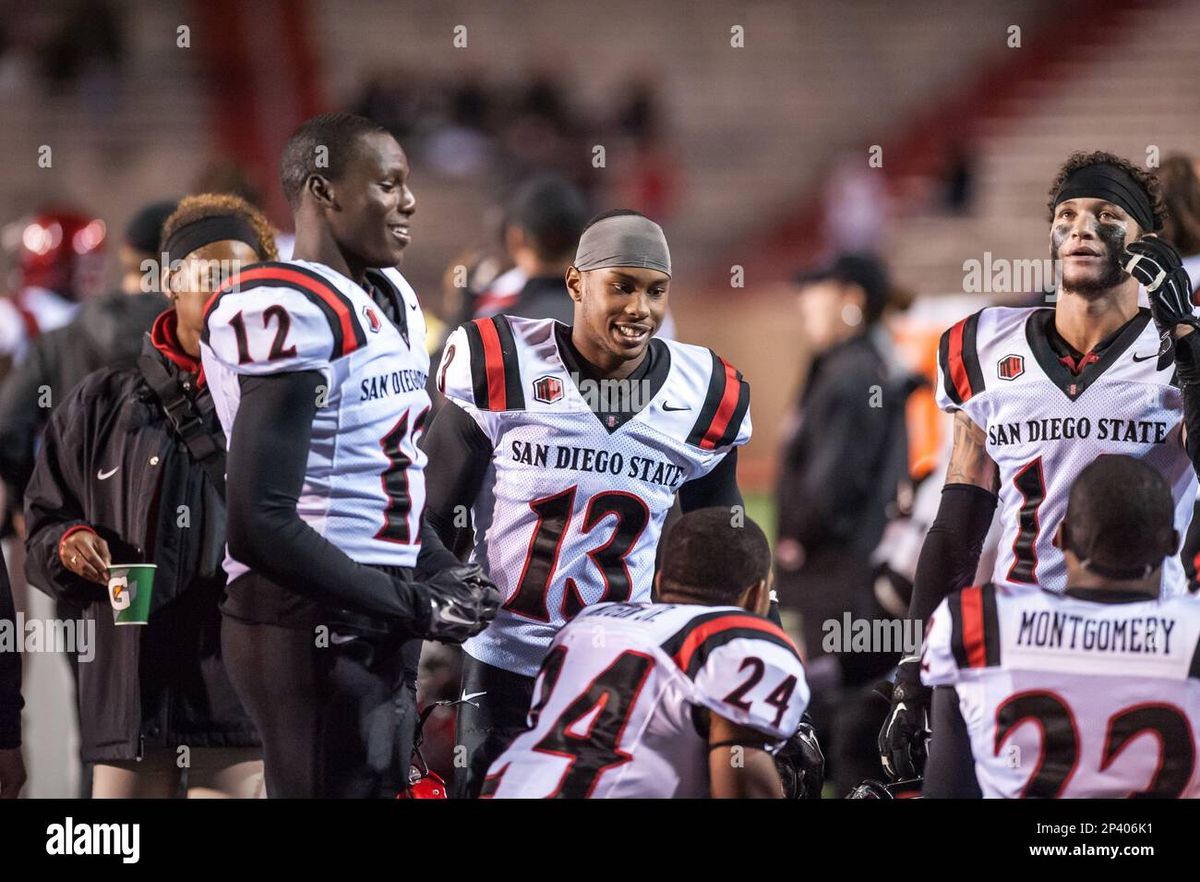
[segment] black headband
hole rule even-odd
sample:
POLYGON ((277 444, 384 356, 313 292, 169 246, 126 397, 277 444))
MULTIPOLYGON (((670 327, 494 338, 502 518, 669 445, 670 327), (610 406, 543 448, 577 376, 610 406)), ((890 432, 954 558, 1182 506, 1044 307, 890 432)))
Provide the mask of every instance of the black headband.
POLYGON ((1053 200, 1055 208, 1064 201, 1077 198, 1091 198, 1102 199, 1121 207, 1137 222, 1145 233, 1156 229, 1152 204, 1149 196, 1145 190, 1130 173, 1119 167, 1108 163, 1100 163, 1079 168, 1069 174, 1053 200))
POLYGON ((186 256, 199 249, 214 242, 232 240, 243 242, 252 248, 257 255, 260 250, 260 241, 257 231, 243 215, 218 215, 203 218, 176 229, 162 245, 160 250, 164 253, 167 266, 183 260, 186 256))

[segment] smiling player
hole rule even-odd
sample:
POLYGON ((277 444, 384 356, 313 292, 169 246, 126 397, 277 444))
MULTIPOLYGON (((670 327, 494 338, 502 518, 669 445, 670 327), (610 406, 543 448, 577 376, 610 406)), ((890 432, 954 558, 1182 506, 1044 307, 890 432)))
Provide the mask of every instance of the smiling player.
POLYGON ((449 547, 460 549, 472 543, 465 511, 472 510, 475 558, 497 584, 505 600, 493 626, 465 644, 464 703, 459 705, 458 742, 467 748, 470 766, 455 777, 458 796, 476 796, 489 765, 523 728, 535 677, 556 632, 586 606, 603 601, 649 602, 659 533, 677 495, 683 509, 740 505, 734 449, 750 440, 749 386, 733 367, 706 348, 654 339, 667 306, 672 264, 662 228, 637 212, 621 210, 598 216, 584 230, 565 282, 574 305, 574 324, 493 316, 460 327, 447 341, 437 385, 449 401, 432 423, 424 444, 430 463, 427 479, 429 521, 449 547))
POLYGON ((415 206, 406 155, 393 137, 370 119, 333 113, 308 120, 289 138, 281 162, 281 178, 296 221, 295 260, 247 266, 206 304, 202 360, 228 444, 227 597, 223 605, 222 648, 233 684, 262 736, 268 796, 391 796, 407 784, 415 720, 415 678, 422 637, 457 643, 484 627, 496 610, 496 591, 476 568, 461 567, 422 523, 424 457, 415 443, 429 408, 424 319, 414 292, 396 268, 407 245, 415 206))

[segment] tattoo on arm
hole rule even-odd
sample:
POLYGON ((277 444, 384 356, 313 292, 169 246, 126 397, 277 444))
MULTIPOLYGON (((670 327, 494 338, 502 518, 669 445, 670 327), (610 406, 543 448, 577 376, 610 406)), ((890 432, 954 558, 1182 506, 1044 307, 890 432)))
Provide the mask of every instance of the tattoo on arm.
POLYGON ((978 486, 991 492, 997 492, 999 488, 998 468, 986 451, 986 433, 963 412, 955 413, 954 423, 953 446, 945 483, 963 483, 978 486))

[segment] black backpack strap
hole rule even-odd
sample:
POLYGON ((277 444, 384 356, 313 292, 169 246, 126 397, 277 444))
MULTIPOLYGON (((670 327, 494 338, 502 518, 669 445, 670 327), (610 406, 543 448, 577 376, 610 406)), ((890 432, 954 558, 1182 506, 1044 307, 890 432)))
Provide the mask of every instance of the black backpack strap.
POLYGON ((204 469, 223 498, 225 493, 225 447, 223 435, 208 428, 214 406, 209 395, 196 402, 187 394, 178 377, 168 370, 156 352, 144 350, 138 359, 139 370, 158 400, 177 434, 188 449, 191 455, 204 469))

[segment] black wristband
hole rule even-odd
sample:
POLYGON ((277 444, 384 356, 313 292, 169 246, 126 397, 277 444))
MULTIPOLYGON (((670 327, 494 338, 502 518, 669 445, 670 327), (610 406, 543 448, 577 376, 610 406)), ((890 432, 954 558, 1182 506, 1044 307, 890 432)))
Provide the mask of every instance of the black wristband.
POLYGON ((1174 340, 1177 377, 1181 386, 1195 385, 1200 384, 1200 332, 1194 332, 1174 340))

